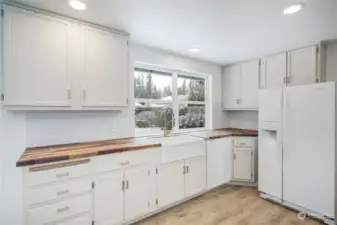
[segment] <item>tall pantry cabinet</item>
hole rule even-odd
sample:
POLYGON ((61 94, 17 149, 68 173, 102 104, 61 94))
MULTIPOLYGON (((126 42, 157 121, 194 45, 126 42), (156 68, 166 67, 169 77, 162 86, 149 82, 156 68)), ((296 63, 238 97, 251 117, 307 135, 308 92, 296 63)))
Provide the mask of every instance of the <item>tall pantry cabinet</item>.
POLYGON ((100 28, 94 28, 88 25, 72 22, 53 16, 35 12, 13 6, 3 5, 3 68, 4 66, 2 102, 6 108, 18 110, 26 109, 33 110, 81 110, 85 109, 106 110, 127 106, 128 102, 128 36, 100 28))

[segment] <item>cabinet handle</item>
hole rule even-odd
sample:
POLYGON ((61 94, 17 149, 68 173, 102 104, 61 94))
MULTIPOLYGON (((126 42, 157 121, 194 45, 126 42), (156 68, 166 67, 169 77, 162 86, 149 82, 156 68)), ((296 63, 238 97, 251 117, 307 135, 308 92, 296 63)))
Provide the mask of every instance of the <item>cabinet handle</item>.
POLYGON ((122 166, 125 166, 130 164, 128 160, 127 162, 123 162, 119 164, 122 166))
POLYGON ((60 213, 66 211, 70 209, 69 206, 65 206, 67 207, 59 208, 57 209, 57 213, 60 213))
POLYGON ((130 181, 126 180, 126 189, 129 189, 129 182, 130 181))
POLYGON ((237 155, 233 154, 233 159, 236 160, 236 156, 237 155))
POLYGON ((68 99, 71 99, 71 90, 69 88, 67 92, 68 95, 68 99))
POLYGON ((60 178, 65 177, 70 175, 69 172, 64 173, 56 174, 56 178, 60 178))
POLYGON ((126 182, 122 181, 122 185, 121 190, 125 191, 123 190, 125 190, 125 183, 126 182))
POLYGON ((67 190, 65 190, 57 192, 58 197, 60 195, 68 194, 70 192, 68 188, 67 190))
POLYGON ((189 173, 189 166, 186 166, 186 173, 189 173))
POLYGON ((183 166, 183 174, 186 174, 186 166, 183 166))

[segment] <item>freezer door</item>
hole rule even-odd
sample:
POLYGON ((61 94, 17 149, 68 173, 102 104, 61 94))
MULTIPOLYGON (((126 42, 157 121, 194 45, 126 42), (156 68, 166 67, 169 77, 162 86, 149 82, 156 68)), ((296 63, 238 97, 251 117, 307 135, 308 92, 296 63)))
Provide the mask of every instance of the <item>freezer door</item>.
POLYGON ((259 90, 259 123, 262 122, 278 122, 281 120, 282 112, 282 95, 283 93, 282 88, 272 88, 270 89, 263 89, 259 90))
POLYGON ((316 84, 292 87, 288 87, 284 89, 285 96, 283 132, 283 195, 284 200, 299 206, 329 217, 334 217, 335 183, 335 83, 321 83, 316 84))

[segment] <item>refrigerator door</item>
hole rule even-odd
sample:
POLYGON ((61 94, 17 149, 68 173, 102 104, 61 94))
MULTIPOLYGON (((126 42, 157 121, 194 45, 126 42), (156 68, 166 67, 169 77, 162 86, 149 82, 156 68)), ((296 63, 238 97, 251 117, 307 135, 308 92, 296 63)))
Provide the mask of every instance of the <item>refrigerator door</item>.
POLYGON ((283 200, 326 216, 334 218, 335 182, 335 83, 324 83, 292 87, 285 88, 285 96, 283 133, 283 200))
POLYGON ((264 89, 259 91, 259 128, 258 147, 259 151, 258 158, 258 175, 259 179, 258 186, 259 191, 280 199, 282 199, 282 128, 282 104, 283 98, 282 96, 283 92, 282 88, 274 88, 272 89, 264 89))

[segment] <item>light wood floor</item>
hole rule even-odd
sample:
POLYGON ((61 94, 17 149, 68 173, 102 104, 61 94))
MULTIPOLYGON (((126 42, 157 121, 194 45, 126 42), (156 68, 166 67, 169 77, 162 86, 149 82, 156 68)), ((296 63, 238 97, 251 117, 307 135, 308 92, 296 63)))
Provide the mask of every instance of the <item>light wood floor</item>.
POLYGON ((319 225, 324 224, 308 218, 302 221, 297 219, 297 213, 284 208, 280 206, 261 199, 260 198, 256 188, 238 187, 221 187, 213 191, 195 199, 161 213, 137 223, 137 225, 319 225))

